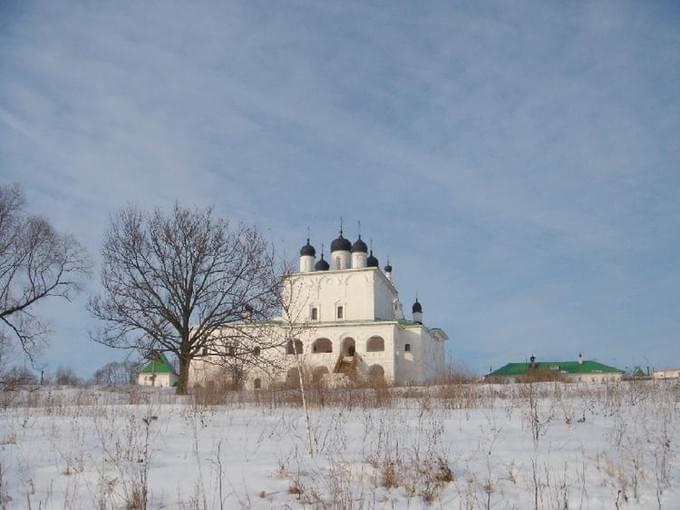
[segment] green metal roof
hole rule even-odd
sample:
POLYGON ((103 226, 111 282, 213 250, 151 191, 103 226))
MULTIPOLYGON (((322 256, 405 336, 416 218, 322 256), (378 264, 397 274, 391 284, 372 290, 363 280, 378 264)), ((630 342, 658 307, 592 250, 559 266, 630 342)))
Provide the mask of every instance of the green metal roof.
MULTIPOLYGON (((624 371, 592 360, 585 360, 581 363, 574 361, 535 362, 536 370, 552 370, 569 374, 584 374, 607 373, 624 373, 624 371)), ((519 376, 528 374, 530 363, 509 363, 504 366, 490 373, 489 376, 519 376)))
POLYGON ((163 353, 158 353, 157 359, 152 359, 141 371, 141 373, 153 373, 157 374, 166 373, 175 373, 174 369, 172 365, 167 359, 163 353))

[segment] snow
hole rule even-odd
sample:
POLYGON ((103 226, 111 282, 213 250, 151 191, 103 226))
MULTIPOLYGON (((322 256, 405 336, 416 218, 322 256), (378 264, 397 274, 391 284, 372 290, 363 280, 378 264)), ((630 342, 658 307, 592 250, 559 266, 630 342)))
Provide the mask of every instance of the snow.
POLYGON ((429 505, 435 508, 557 509, 572 508, 680 508, 680 466, 675 460, 680 433, 677 420, 680 383, 643 381, 602 384, 483 385, 395 390, 393 398, 374 399, 373 390, 328 390, 327 402, 343 392, 334 405, 310 408, 314 455, 310 454, 304 411, 298 406, 285 404, 296 396, 283 393, 254 401, 254 393, 230 394, 230 403, 217 406, 202 405, 157 389, 56 388, 4 393, 0 417, 0 502, 11 508, 133 508, 146 486, 149 508, 419 508, 429 505))

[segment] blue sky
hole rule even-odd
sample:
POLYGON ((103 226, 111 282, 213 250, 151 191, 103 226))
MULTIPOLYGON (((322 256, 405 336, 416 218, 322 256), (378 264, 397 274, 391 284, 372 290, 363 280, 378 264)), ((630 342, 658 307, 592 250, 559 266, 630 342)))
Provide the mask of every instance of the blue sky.
MULTIPOLYGON (((18 182, 25 188, 32 211, 47 215, 60 229, 76 234, 96 257, 110 214, 132 200, 144 206, 167 206, 177 199, 187 205, 213 205, 221 216, 257 224, 292 258, 303 243, 308 224, 317 249, 335 237, 339 215, 344 217, 348 236, 354 238, 358 219, 383 265, 389 254, 406 308, 418 292, 428 324, 447 330, 453 355, 478 372, 535 354, 540 359, 572 359, 578 354, 621 366, 680 366, 680 93, 680 10, 676 2, 614 2, 305 2, 168 2, 0 1, 0 183, 18 182)), ((44 359, 48 366, 70 365, 84 375, 121 354, 90 342, 86 332, 93 324, 84 310, 85 297, 96 290, 94 282, 74 304, 51 303, 42 310, 52 318, 53 335, 44 359)))

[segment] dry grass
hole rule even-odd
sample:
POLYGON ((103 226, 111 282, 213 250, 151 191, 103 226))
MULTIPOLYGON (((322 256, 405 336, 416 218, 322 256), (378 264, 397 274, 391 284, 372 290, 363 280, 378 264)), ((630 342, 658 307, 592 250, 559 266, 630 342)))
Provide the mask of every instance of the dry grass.
MULTIPOLYGON (((592 486, 585 467, 555 470, 541 450, 556 426, 575 430, 599 419, 612 425, 607 434, 608 447, 589 460, 601 478, 598 482, 612 491, 608 507, 633 508, 652 492, 660 508, 673 483, 676 448, 674 441, 680 402, 680 383, 643 381, 591 384, 548 382, 496 385, 472 383, 458 379, 432 387, 393 387, 377 381, 333 389, 311 380, 307 389, 308 406, 313 409, 312 432, 317 458, 311 462, 301 444, 291 441, 291 452, 282 453, 279 471, 299 504, 322 508, 368 508, 385 506, 375 494, 394 493, 413 500, 411 507, 441 503, 443 494, 455 494, 462 508, 501 508, 501 494, 510 487, 529 491, 539 508, 579 508, 592 486), (467 458, 448 449, 444 424, 452 415, 464 422, 475 409, 478 416, 486 416, 475 455, 467 458), (513 415, 521 418, 522 434, 533 447, 529 464, 497 463, 495 444, 513 415), (348 439, 344 429, 361 422, 360 445, 351 445, 361 458, 347 459, 348 439), (475 456, 485 458, 486 470, 473 463, 475 456)), ((0 444, 20 444, 40 417, 62 417, 75 428, 73 445, 57 443, 62 474, 71 480, 67 497, 75 508, 84 496, 78 487, 88 470, 98 471, 99 481, 92 491, 91 508, 144 508, 154 500, 154 489, 147 480, 153 458, 151 446, 163 429, 163 407, 171 403, 180 413, 197 438, 216 413, 229 413, 230 409, 255 408, 268 415, 275 411, 283 417, 299 416, 300 395, 298 390, 279 386, 257 391, 230 391, 226 387, 207 386, 196 390, 191 398, 176 397, 171 391, 136 387, 85 387, 74 390, 17 388, 8 397, 0 393, 4 423, 0 444), (105 453, 105 464, 93 465, 78 438, 84 437, 86 423, 95 423, 99 446, 105 453)), ((185 500, 185 508, 205 508, 207 501, 223 501, 220 448, 210 454, 210 466, 219 466, 218 482, 211 485, 200 477, 191 500, 185 500)), ((0 509, 21 501, 39 506, 31 478, 25 480, 26 494, 18 496, 7 489, 5 465, 0 464, 0 509)), ((258 486, 252 494, 268 501, 276 496, 258 486)), ((270 431, 274 434, 295 434, 294 424, 283 421, 287 429, 270 431)), ((194 459, 205 457, 196 440, 194 459)), ((199 464, 192 471, 202 472, 199 464)))

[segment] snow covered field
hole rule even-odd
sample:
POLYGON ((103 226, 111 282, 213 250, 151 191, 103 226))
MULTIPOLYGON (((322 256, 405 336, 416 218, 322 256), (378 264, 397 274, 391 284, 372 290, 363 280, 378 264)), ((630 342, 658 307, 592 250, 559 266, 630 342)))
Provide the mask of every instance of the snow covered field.
POLYGON ((0 415, 0 508, 143 508, 146 499, 149 508, 404 508, 523 509, 680 508, 680 465, 676 457, 680 439, 678 407, 680 384, 644 382, 599 385, 548 383, 525 385, 456 385, 428 389, 372 390, 341 390, 311 395, 310 432, 294 392, 230 394, 230 403, 208 406, 158 390, 90 388, 3 392, 0 415))

